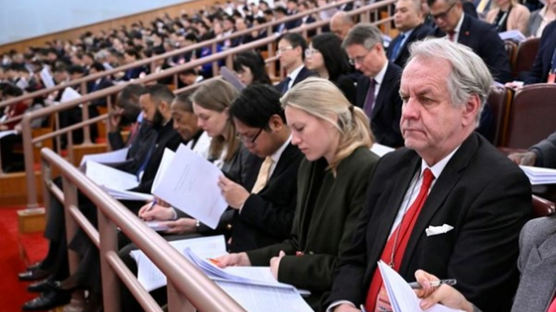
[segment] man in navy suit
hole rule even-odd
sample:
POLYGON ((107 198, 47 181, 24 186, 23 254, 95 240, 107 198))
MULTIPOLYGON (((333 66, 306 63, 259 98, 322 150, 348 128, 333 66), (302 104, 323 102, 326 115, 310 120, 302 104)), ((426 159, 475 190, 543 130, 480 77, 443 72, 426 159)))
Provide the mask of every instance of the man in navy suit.
POLYGON ((518 283, 517 259, 519 231, 531 213, 531 188, 528 180, 522 171, 481 136, 474 132, 482 106, 493 81, 488 69, 480 57, 468 49, 442 38, 413 43, 410 58, 403 72, 400 85, 400 94, 404 102, 400 123, 405 147, 385 155, 377 166, 370 182, 367 204, 361 213, 358 227, 353 237, 351 246, 340 258, 331 293, 325 305, 336 312, 357 311, 360 304, 364 304, 367 311, 387 311, 391 309, 376 262, 382 260, 394 269, 408 282, 413 281, 416 269, 423 269, 441 278, 457 279, 456 289, 483 311, 509 311, 518 283))
POLYGON ((464 14, 463 6, 460 0, 427 0, 430 9, 430 13, 434 20, 437 27, 434 34, 437 37, 445 37, 452 41, 468 46, 478 55, 483 59, 490 71, 496 81, 504 83, 512 80, 508 56, 505 50, 503 41, 500 38, 494 26, 464 14))
MULTIPOLYGON (((540 41, 540 46, 532 68, 524 82, 528 84, 546 82, 555 82, 556 68, 556 21, 553 21, 547 25, 543 31, 540 41)), ((552 9, 556 15, 556 4, 552 8, 552 9)))
POLYGON ((398 147, 404 145, 399 126, 401 111, 401 100, 398 93, 401 68, 397 65, 388 61, 382 42, 382 35, 376 26, 366 23, 361 23, 350 30, 342 44, 350 59, 350 63, 363 74, 358 80, 356 91, 356 101, 355 105, 362 108, 369 118, 372 131, 378 143, 393 147, 398 147))
POLYGON ((396 28, 401 32, 397 37, 393 39, 388 48, 387 55, 389 61, 394 63, 401 67, 403 67, 409 55, 409 47, 414 41, 421 40, 432 33, 433 29, 429 26, 424 24, 424 20, 421 3, 421 0, 397 0, 395 7, 394 21, 396 28))
POLYGON ((281 37, 278 43, 277 55, 279 55, 280 63, 287 73, 287 77, 275 86, 277 90, 283 94, 296 84, 311 76, 315 76, 315 73, 307 69, 304 65, 304 59, 305 51, 307 48, 307 44, 304 38, 300 35, 296 33, 287 33, 281 37))

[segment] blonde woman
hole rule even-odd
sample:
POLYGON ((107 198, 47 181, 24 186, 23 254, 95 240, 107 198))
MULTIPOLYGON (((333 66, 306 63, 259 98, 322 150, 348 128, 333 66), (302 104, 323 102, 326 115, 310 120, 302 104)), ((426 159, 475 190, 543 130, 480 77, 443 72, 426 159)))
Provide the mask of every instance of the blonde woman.
POLYGON ((281 100, 292 135, 292 144, 296 145, 305 156, 299 167, 297 181, 297 204, 290 238, 281 243, 246 252, 226 255, 218 259, 220 266, 240 265, 245 266, 270 266, 271 271, 278 281, 292 284, 299 288, 311 290, 311 296, 306 298, 309 304, 317 310, 321 310, 320 303, 325 292, 330 289, 337 259, 348 246, 356 226, 357 217, 365 201, 367 185, 378 158, 369 149, 373 142, 368 120, 363 111, 351 105, 339 89, 330 81, 320 78, 309 78, 294 86, 281 100))
POLYGON ((530 11, 525 6, 518 3, 517 0, 495 0, 492 7, 487 14, 486 19, 487 22, 493 24, 497 27, 498 32, 503 32, 513 30, 518 30, 524 34, 527 32, 527 27, 530 15, 530 11))

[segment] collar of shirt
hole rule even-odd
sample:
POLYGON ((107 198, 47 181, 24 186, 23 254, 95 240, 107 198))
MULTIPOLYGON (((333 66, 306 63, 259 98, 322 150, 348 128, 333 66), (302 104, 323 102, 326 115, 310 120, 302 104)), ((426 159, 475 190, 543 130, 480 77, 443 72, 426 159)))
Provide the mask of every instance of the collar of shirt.
POLYGON ((420 178, 427 167, 431 170, 435 178, 435 179, 431 185, 431 189, 434 183, 440 175, 449 161, 453 156, 460 146, 457 146, 455 149, 442 159, 432 166, 428 166, 428 164, 422 159, 421 163, 420 178))
POLYGON ((288 76, 290 79, 289 83, 288 84, 288 90, 291 88, 298 75, 303 68, 305 66, 302 64, 291 72, 288 76))
POLYGON ((269 176, 271 176, 281 156, 286 148, 290 143, 292 138, 291 133, 290 135, 286 141, 270 156, 273 161, 272 165, 270 169, 270 173, 269 176))
MULTIPOLYGON (((457 24, 453 31, 454 31, 454 42, 458 42, 459 38, 460 31, 464 18, 465 14, 463 13, 462 12, 460 19, 457 24)), ((448 36, 447 34, 446 36, 448 36)))
MULTIPOLYGON (((400 43, 400 47, 404 47, 403 46, 407 40, 408 38, 412 33, 415 28, 411 29, 405 32, 403 32, 400 34, 404 36, 402 41, 400 43)), ((420 25, 416 26, 417 27, 420 25)))
POLYGON ((377 87, 375 87, 375 90, 378 90, 384 79, 385 74, 389 63, 390 62, 386 61, 382 68, 379 72, 374 78, 377 87))

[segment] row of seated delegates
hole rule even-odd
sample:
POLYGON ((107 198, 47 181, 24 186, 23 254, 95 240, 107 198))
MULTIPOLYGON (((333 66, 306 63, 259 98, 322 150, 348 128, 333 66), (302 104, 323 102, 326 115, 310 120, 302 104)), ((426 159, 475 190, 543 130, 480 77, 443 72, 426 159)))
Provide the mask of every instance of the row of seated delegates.
MULTIPOLYGON (((1 150, 0 160, 2 164, 2 170, 4 173, 21 171, 24 169, 23 154, 13 152, 16 145, 21 144, 22 140, 21 131, 21 121, 17 121, 0 124, 0 133, 2 136, 0 139, 0 152, 1 150)), ((5 107, 0 113, 0 123, 15 117, 20 116, 27 112, 37 110, 43 107, 42 102, 36 101, 32 102, 28 100, 11 104, 5 107)), ((19 87, 8 82, 0 82, 0 98, 2 101, 12 99, 20 96, 24 93, 19 87)), ((37 128, 43 126, 45 118, 39 119, 31 121, 31 128, 37 128)))
MULTIPOLYGON (((227 238, 227 249, 233 252, 249 250, 262 247, 282 241, 289 236, 295 208, 297 186, 295 182, 298 168, 302 155, 298 148, 291 144, 290 129, 286 126, 284 113, 279 100, 281 95, 269 85, 259 84, 248 86, 231 104, 228 110, 215 111, 214 103, 207 109, 206 97, 214 97, 215 91, 225 86, 229 89, 234 88, 223 81, 217 81, 200 87, 192 96, 194 109, 199 118, 212 115, 220 115, 227 118, 209 118, 198 123, 209 133, 213 133, 214 129, 222 128, 220 124, 231 119, 239 137, 243 144, 242 151, 238 151, 236 158, 249 152, 241 162, 232 163, 232 167, 220 179, 219 185, 230 207, 221 218, 216 233, 197 221, 170 207, 155 205, 151 210, 149 203, 139 211, 139 216, 146 220, 160 220, 170 227, 169 233, 181 235, 166 237, 170 240, 187 238, 198 235, 213 235, 223 230, 227 238), (238 171, 239 180, 233 181, 229 174, 238 171)), ((134 272, 138 269, 129 254, 130 250, 136 248, 133 244, 122 249, 120 253, 124 260, 134 272)), ((126 289, 122 295, 125 311, 135 311, 138 307, 126 289)), ((165 289, 154 290, 153 295, 160 301, 164 302, 165 289)))
POLYGON ((350 246, 340 258, 331 293, 326 302, 327 309, 337 311, 357 311, 361 303, 368 311, 391 310, 377 267, 377 260, 385 261, 406 280, 411 281, 416 270, 423 269, 441 278, 457 278, 457 288, 483 311, 508 311, 518 283, 517 260, 519 231, 532 213, 530 184, 522 171, 481 136, 474 132, 480 111, 493 80, 485 63, 469 49, 445 39, 429 39, 412 44, 411 55, 401 77, 400 93, 403 100, 401 126, 405 147, 384 156, 377 166, 369 186, 369 195, 350 246), (449 230, 431 234, 429 229, 446 224, 449 230))
MULTIPOLYGON (((99 303, 100 289, 98 275, 94 272, 99 270, 98 251, 86 235, 80 229, 68 245, 81 256, 81 262, 75 275, 68 277, 68 265, 63 206, 56 198, 52 197, 50 203, 47 225, 45 231, 45 237, 49 239, 49 250, 46 258, 36 266, 20 274, 20 279, 27 280, 47 279, 30 289, 42 291, 41 295, 24 304, 23 309, 28 310, 48 309, 68 302, 71 290, 77 287, 88 288, 90 292, 90 299, 99 303)), ((139 185, 130 190, 149 194, 165 148, 175 150, 182 140, 178 133, 174 130, 170 105, 174 98, 173 94, 165 85, 150 85, 139 91, 139 103, 143 116, 141 127, 150 128, 145 131, 139 130, 138 134, 131 143, 132 146, 136 144, 140 146, 129 151, 135 154, 128 154, 126 162, 113 165, 117 169, 139 176, 139 185)), ((97 218, 95 206, 82 193, 78 197, 80 210, 94 226, 97 218)), ((129 209, 136 212, 143 202, 131 201, 121 201, 129 209)), ((59 178, 56 183, 60 185, 59 178)))
POLYGON ((379 158, 368 149, 372 144, 371 134, 366 116, 362 110, 350 104, 337 87, 326 79, 310 77, 296 85, 281 98, 287 122, 292 134, 291 143, 297 146, 305 156, 298 168, 296 206, 291 233, 287 239, 280 243, 244 252, 230 254, 217 258, 220 266, 239 265, 270 266, 271 272, 278 281, 292 284, 297 287, 311 291, 311 296, 305 299, 314 309, 320 310, 322 301, 330 288, 338 257, 344 253, 354 233, 357 218, 363 206, 369 179, 379 158))
POLYGON ((556 5, 556 1, 552 0, 547 0, 543 7, 531 12, 530 19, 529 17, 527 32, 524 34, 527 36, 540 37, 542 34, 545 27, 552 21, 556 19, 556 15, 554 12, 554 8, 556 5))
MULTIPOLYGON (((553 252, 556 247, 555 233, 556 223, 556 215, 530 220, 523 228, 520 234, 518 267, 521 274, 520 280, 516 295, 513 300, 512 311, 546 311, 551 312, 556 311, 556 299, 554 295, 556 291, 556 280, 554 276, 554 268, 556 268, 556 259, 553 252)), ((456 289, 445 284, 437 289, 430 287, 430 282, 439 278, 422 270, 415 273, 416 280, 423 285, 423 291, 417 294, 424 299, 420 306, 425 309, 438 302, 453 308, 471 312, 480 310, 469 301, 456 289)), ((546 139, 531 147, 528 152, 510 154, 509 158, 517 164, 523 165, 556 168, 556 131, 546 139)))

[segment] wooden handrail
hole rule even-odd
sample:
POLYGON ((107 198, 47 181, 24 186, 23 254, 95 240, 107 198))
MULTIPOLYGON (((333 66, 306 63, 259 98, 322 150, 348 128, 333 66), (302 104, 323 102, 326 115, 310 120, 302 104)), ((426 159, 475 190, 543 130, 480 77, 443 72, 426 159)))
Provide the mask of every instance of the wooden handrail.
MULTIPOLYGON (((62 111, 83 104, 82 111, 84 116, 88 115, 87 103, 99 98, 107 97, 109 100, 111 95, 115 94, 122 90, 127 84, 118 84, 111 87, 96 91, 76 99, 35 111, 26 113, 21 120, 25 167, 26 173, 27 197, 27 208, 38 208, 37 192, 34 180, 33 157, 33 141, 30 124, 32 120, 62 111)), ((163 78, 171 76, 188 69, 197 67, 208 63, 212 63, 231 56, 239 52, 263 46, 274 42, 279 38, 280 34, 273 34, 269 36, 240 46, 228 49, 225 51, 207 56, 181 65, 170 68, 158 73, 154 73, 133 81, 133 83, 143 84, 163 78)), ((384 7, 388 7, 396 1, 394 0, 384 0, 386 1, 377 2, 346 13, 350 16, 361 15, 361 20, 368 20, 371 11, 384 7)), ((307 24, 292 30, 289 32, 305 32, 322 27, 327 21, 321 21, 315 23, 307 24)), ((377 21, 373 24, 389 23, 392 19, 392 17, 377 21)), ((84 141, 88 143, 88 127, 86 127, 84 133, 84 141)), ((84 117, 83 120, 89 119, 84 117)))
MULTIPOLYGON (((99 213, 98 232, 77 208, 72 205, 64 207, 72 209, 70 222, 75 222, 72 218, 77 218, 80 226, 88 228, 87 232, 98 244, 100 250, 102 290, 104 294, 119 294, 119 284, 115 280, 116 275, 129 277, 129 269, 117 261, 117 227, 148 256, 155 265, 167 276, 168 288, 178 290, 177 294, 169 291, 169 297, 176 295, 179 298, 169 298, 169 311, 183 311, 178 307, 173 306, 173 302, 189 302, 200 311, 245 311, 238 303, 184 257, 163 238, 147 226, 128 209, 109 195, 71 164, 48 148, 42 148, 41 153, 43 166, 56 169, 60 174, 64 182, 64 199, 67 204, 67 196, 74 196, 77 190, 92 201, 97 207, 99 213)), ((104 295, 104 310, 110 312, 119 310, 119 296, 112 296, 104 295)), ((128 279, 126 284, 132 289, 132 293, 145 293, 144 289, 136 283, 129 283, 128 279)), ((47 176, 47 184, 52 180, 47 176)), ((74 262, 69 267, 76 267, 74 262)))
POLYGON ((337 7, 354 1, 356 0, 344 0, 339 2, 331 4, 286 17, 282 19, 265 23, 242 31, 236 32, 220 38, 211 39, 182 48, 147 58, 109 70, 107 70, 70 81, 62 83, 50 88, 38 90, 15 98, 0 102, 0 108, 5 106, 11 104, 45 95, 65 88, 68 86, 81 86, 81 94, 83 95, 87 93, 86 87, 88 82, 104 77, 112 75, 126 70, 146 65, 152 66, 155 62, 196 50, 205 47, 211 46, 243 35, 250 34, 251 32, 267 28, 267 37, 273 36, 272 27, 280 24, 299 19, 307 15, 337 7))

